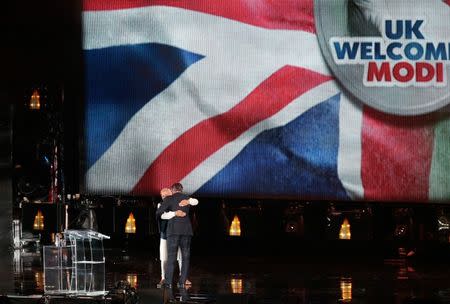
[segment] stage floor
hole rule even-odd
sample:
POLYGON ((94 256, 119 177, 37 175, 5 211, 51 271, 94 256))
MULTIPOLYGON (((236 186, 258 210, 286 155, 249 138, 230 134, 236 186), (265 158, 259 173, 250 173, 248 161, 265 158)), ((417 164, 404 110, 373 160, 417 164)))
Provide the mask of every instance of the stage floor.
MULTIPOLYGON (((339 261, 339 259, 327 260, 319 258, 288 256, 263 256, 221 255, 209 256, 195 254, 192 258, 189 278, 193 284, 187 292, 191 303, 333 303, 342 302, 365 303, 450 303, 450 265, 443 263, 423 263, 400 258, 388 258, 365 260, 360 259, 339 261)), ((118 249, 105 251, 107 257, 106 270, 107 290, 111 289, 118 281, 126 280, 137 290, 141 304, 163 303, 163 290, 156 288, 160 278, 160 263, 155 257, 143 251, 124 251, 118 249)), ((40 255, 29 253, 21 259, 21 265, 15 265, 14 282, 14 289, 6 292, 11 295, 23 295, 42 294, 44 281, 40 255)), ((179 299, 180 291, 175 287, 174 294, 179 299)))

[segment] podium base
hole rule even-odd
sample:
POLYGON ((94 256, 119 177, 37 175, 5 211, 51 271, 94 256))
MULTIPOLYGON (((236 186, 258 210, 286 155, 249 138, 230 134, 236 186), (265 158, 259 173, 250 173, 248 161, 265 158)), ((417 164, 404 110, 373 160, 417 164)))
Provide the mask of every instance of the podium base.
POLYGON ((45 295, 6 295, 0 296, 0 303, 10 304, 40 304, 44 303, 49 304, 89 304, 93 303, 100 304, 135 304, 139 303, 139 298, 134 289, 116 287, 105 295, 101 296, 89 296, 45 295))

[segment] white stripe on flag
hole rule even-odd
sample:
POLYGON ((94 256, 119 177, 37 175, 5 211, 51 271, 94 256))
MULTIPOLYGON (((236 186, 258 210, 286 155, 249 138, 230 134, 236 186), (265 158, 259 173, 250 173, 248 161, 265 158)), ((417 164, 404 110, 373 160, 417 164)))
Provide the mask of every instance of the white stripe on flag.
POLYGON ((263 81, 278 69, 267 65, 262 69, 248 74, 247 63, 223 62, 213 62, 205 58, 187 69, 180 77, 165 90, 150 101, 138 112, 131 119, 110 147, 87 172, 86 181, 88 188, 97 192, 106 193, 114 192, 129 193, 144 174, 150 165, 167 146, 186 131, 202 121, 216 115, 227 111, 238 103, 263 81), (222 70, 214 71, 219 65, 222 70))
POLYGON ((281 67, 288 64, 309 68, 324 74, 329 74, 318 47, 316 37, 309 33, 290 31, 270 31, 205 14, 173 8, 154 7, 150 8, 117 11, 84 13, 84 20, 87 31, 85 35, 85 48, 89 49, 131 43, 155 42, 169 44, 202 54, 207 56, 190 67, 171 85, 135 114, 112 145, 87 172, 86 181, 87 188, 96 192, 105 193, 114 192, 127 193, 131 191, 150 165, 167 146, 187 130, 203 120, 227 111, 243 99, 264 80, 281 67), (181 31, 185 27, 192 32, 181 31))
POLYGON ((363 113, 361 103, 353 98, 352 100, 344 91, 342 91, 340 100, 339 127, 339 139, 338 162, 338 175, 350 198, 357 200, 358 199, 363 199, 364 195, 364 191, 361 178, 361 161, 362 145, 361 141, 363 113))
POLYGON ((184 178, 181 182, 188 193, 193 193, 199 189, 202 185, 212 178, 230 162, 235 156, 239 154, 246 145, 262 132, 266 130, 279 127, 287 124, 295 119, 311 108, 332 97, 340 92, 334 81, 328 81, 306 92, 273 116, 257 124, 242 134, 235 140, 229 143, 213 154, 198 166, 188 175, 184 178))
POLYGON ((267 64, 280 66, 289 65, 297 66, 312 70, 325 75, 330 75, 329 70, 322 57, 316 36, 310 32, 287 30, 271 30, 257 27, 218 16, 172 7, 153 6, 140 8, 122 10, 83 12, 84 34, 84 49, 88 50, 128 44, 157 43, 175 46, 182 49, 209 57, 220 58, 226 62, 238 58, 243 61, 252 59, 262 66, 267 64))

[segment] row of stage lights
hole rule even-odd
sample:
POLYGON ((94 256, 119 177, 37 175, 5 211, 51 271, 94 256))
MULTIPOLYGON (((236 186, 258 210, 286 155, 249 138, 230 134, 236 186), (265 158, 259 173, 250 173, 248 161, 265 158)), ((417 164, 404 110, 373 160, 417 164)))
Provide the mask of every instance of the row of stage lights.
MULTIPOLYGON (((240 221, 237 215, 235 215, 230 226, 229 231, 229 236, 241 236, 241 232, 240 221)), ((136 232, 136 220, 132 212, 130 212, 125 225, 125 233, 130 234, 135 234, 136 232)))
MULTIPOLYGON (((136 220, 132 212, 130 212, 125 225, 125 233, 130 234, 135 234, 136 232, 136 220)), ((241 232, 240 221, 237 215, 235 215, 229 229, 229 235, 232 236, 241 236, 241 232)))
MULTIPOLYGON (((136 232, 136 220, 133 213, 131 211, 125 223, 125 233, 130 234, 135 234, 136 232)), ((43 231, 45 226, 44 225, 44 216, 42 213, 40 209, 38 209, 36 214, 34 218, 33 229, 34 230, 39 231, 43 231)), ((241 234, 240 221, 237 215, 235 215, 229 229, 229 235, 232 236, 240 236, 241 234)))
MULTIPOLYGON (((339 239, 346 240, 351 240, 351 231, 349 222, 347 218, 344 218, 343 222, 340 229, 339 235, 339 239)), ((136 234, 136 220, 134 216, 133 212, 130 212, 125 224, 125 234, 136 234)), ((241 223, 239 217, 235 215, 230 226, 229 231, 229 236, 241 236, 241 223)), ((40 231, 44 230, 44 216, 41 211, 38 209, 34 219, 33 228, 35 230, 40 231)))
MULTIPOLYGON (((136 232, 136 220, 133 213, 131 211, 125 223, 125 233, 130 234, 135 234, 136 232)), ((232 236, 240 236, 241 234, 240 221, 237 215, 235 215, 231 224, 229 231, 229 235, 232 236)), ((35 216, 34 220, 33 229, 39 231, 43 231, 44 229, 44 217, 41 211, 41 210, 38 209, 37 213, 35 216)))

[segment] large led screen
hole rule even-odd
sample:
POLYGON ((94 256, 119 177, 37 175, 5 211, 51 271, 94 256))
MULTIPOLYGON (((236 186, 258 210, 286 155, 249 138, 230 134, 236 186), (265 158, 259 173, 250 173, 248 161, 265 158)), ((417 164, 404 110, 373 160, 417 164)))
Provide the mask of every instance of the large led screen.
POLYGON ((83 5, 83 49, 85 69, 85 113, 84 140, 86 167, 85 174, 85 192, 102 194, 156 195, 161 188, 180 181, 188 192, 200 196, 396 201, 450 201, 450 87, 450 1, 436 0, 188 0, 86 0, 83 5))

